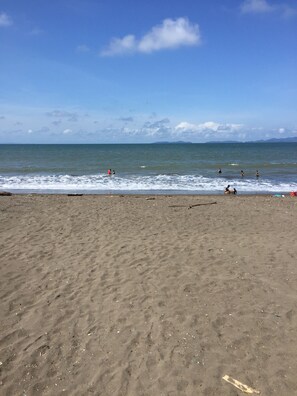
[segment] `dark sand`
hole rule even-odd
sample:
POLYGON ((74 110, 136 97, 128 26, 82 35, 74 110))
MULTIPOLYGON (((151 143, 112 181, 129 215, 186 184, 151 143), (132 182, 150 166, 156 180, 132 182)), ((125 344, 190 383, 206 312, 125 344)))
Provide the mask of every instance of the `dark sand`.
POLYGON ((78 197, 55 196, 14 195, 0 198, 0 395, 114 395, 156 396, 167 395, 244 395, 241 391, 221 378, 226 374, 259 391, 263 395, 292 396, 297 394, 297 198, 279 198, 263 196, 85 196, 78 197), (213 202, 217 204, 187 207, 194 204, 207 204, 213 202))

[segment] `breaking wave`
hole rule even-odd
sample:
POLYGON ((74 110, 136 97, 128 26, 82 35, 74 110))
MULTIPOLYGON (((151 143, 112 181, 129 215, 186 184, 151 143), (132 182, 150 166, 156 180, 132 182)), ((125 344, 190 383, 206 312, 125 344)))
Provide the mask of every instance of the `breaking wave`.
POLYGON ((297 190, 297 183, 263 179, 258 180, 245 178, 244 180, 237 179, 211 178, 195 175, 161 175, 130 175, 126 176, 86 175, 30 175, 0 176, 0 189, 18 192, 29 193, 61 193, 78 192, 103 194, 104 193, 155 193, 160 194, 168 192, 179 194, 201 194, 206 193, 218 194, 222 192, 227 184, 237 188, 239 193, 267 193, 288 192, 297 190))

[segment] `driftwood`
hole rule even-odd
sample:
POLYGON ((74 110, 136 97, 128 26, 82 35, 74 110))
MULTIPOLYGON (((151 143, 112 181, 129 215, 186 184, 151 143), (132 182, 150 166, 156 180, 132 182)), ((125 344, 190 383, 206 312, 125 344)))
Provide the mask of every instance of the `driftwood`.
POLYGON ((12 196, 12 193, 10 192, 0 191, 0 196, 12 196))
POLYGON ((168 207, 188 207, 188 209, 190 209, 197 206, 210 205, 217 204, 217 202, 212 202, 208 203, 201 203, 190 205, 171 205, 168 207))
POLYGON ((225 375, 222 379, 231 384, 238 389, 245 393, 250 394, 260 394, 260 391, 256 390, 249 386, 244 384, 233 378, 228 375, 225 375))
POLYGON ((67 196, 83 196, 83 194, 67 194, 67 196))

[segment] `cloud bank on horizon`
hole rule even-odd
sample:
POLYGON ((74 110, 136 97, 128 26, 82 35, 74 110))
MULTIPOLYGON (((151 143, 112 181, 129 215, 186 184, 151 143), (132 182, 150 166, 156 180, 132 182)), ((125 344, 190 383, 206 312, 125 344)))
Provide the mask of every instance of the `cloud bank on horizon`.
MULTIPOLYGON (((33 118, 27 116, 23 122, 16 122, 10 132, 8 143, 16 143, 19 138, 21 143, 41 143, 45 141, 52 143, 149 143, 157 141, 175 141, 182 140, 197 143, 211 141, 223 141, 227 140, 238 141, 250 141, 259 139, 259 132, 262 138, 267 139, 274 137, 279 138, 297 136, 297 127, 289 128, 282 126, 275 128, 253 127, 244 124, 212 121, 199 123, 184 121, 177 122, 168 118, 159 118, 155 115, 138 117, 130 116, 110 119, 106 121, 96 121, 103 118, 95 114, 91 114, 75 110, 65 110, 55 109, 41 113, 36 113, 33 118)), ((0 122, 9 124, 10 120, 0 115, 0 122)), ((1 141, 2 134, 0 129, 0 142, 5 143, 1 141)))
POLYGON ((71 8, 69 1, 63 0, 56 6, 33 7, 33 0, 29 0, 26 8, 21 0, 16 0, 0 10, 0 51, 3 56, 0 65, 0 143, 60 143, 120 143, 186 140, 196 142, 229 140, 244 141, 297 135, 297 119, 294 105, 297 101, 297 67, 296 26, 297 8, 295 0, 242 0, 232 10, 220 0, 214 0, 211 6, 195 4, 190 0, 172 0, 171 5, 161 4, 157 18, 154 6, 141 0, 141 8, 126 9, 119 0, 111 0, 111 4, 100 5, 92 0, 87 5, 81 0, 77 0, 75 7, 71 8), (114 4, 122 15, 114 20, 114 4), (62 24, 56 24, 57 11, 61 17, 62 24), (131 20, 130 15, 135 14, 135 20, 131 20))

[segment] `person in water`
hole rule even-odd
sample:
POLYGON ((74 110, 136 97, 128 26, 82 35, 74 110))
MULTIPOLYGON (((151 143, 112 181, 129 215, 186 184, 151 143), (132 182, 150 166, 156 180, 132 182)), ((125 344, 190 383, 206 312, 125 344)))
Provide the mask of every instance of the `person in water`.
POLYGON ((241 177, 244 177, 244 171, 242 169, 241 171, 240 174, 241 172, 241 177))
POLYGON ((230 194, 230 185, 228 185, 225 189, 224 193, 226 194, 230 194))
POLYGON ((256 172, 256 178, 259 178, 260 175, 258 169, 256 172))
POLYGON ((222 172, 221 168, 219 168, 218 171, 219 174, 223 173, 222 172))
POLYGON ((110 175, 112 174, 111 168, 110 170, 109 168, 107 174, 110 175))
POLYGON ((236 188, 230 189, 230 185, 228 185, 225 189, 224 194, 232 194, 236 195, 237 193, 237 192, 236 188))
POLYGON ((114 171, 113 169, 112 174, 115 175, 115 170, 114 171))

